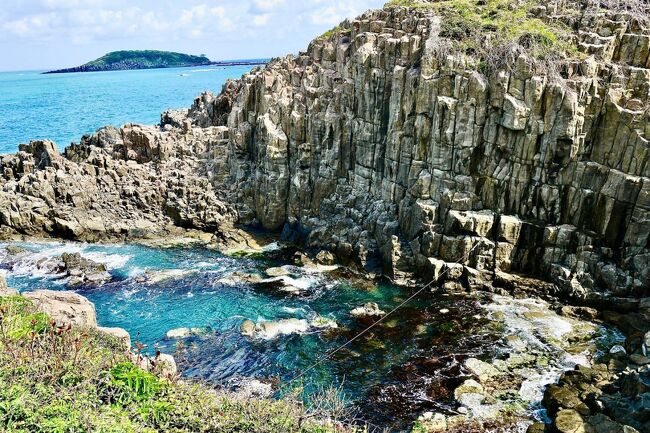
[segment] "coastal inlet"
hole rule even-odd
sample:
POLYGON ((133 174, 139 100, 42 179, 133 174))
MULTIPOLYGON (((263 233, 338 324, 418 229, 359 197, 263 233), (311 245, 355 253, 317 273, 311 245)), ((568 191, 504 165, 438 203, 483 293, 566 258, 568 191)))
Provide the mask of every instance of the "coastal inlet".
POLYGON ((579 364, 588 365, 594 357, 617 342, 618 333, 589 322, 556 314, 546 302, 486 294, 469 294, 436 289, 424 293, 332 357, 307 372, 325 354, 337 348, 405 300, 411 290, 387 284, 371 282, 328 263, 327 256, 318 263, 295 251, 272 242, 261 250, 227 256, 200 245, 159 247, 131 244, 97 245, 40 241, 0 244, 0 265, 9 285, 23 292, 43 288, 75 291, 95 303, 99 325, 127 329, 134 340, 146 345, 145 350, 173 353, 183 375, 257 395, 286 393, 286 385, 303 371, 308 373, 291 387, 305 386, 306 396, 329 387, 337 387, 348 403, 358 409, 357 419, 397 432, 436 422, 442 427, 472 423, 503 426, 512 431, 525 429, 533 420, 545 420, 541 404, 544 386, 557 380, 562 372, 579 364))

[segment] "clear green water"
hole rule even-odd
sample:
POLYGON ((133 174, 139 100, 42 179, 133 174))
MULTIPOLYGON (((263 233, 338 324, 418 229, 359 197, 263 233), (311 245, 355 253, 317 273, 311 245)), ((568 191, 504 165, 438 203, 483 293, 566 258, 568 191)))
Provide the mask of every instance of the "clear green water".
MULTIPOLYGON (((242 283, 234 284, 226 278, 234 272, 261 273, 270 266, 286 264, 281 260, 257 260, 227 257, 205 248, 156 249, 137 245, 95 245, 64 243, 26 243, 20 245, 31 252, 13 263, 0 256, 9 284, 24 292, 38 288, 65 289, 65 280, 43 272, 44 265, 62 252, 81 252, 85 257, 107 264, 115 280, 100 287, 82 287, 75 290, 95 303, 100 325, 125 328, 137 340, 147 345, 149 350, 157 349, 175 354, 184 375, 227 385, 243 378, 278 378, 286 384, 327 352, 342 344, 367 325, 350 316, 350 310, 367 302, 376 302, 387 312, 410 294, 399 287, 383 284, 371 288, 358 286, 348 280, 295 269, 292 277, 309 289, 303 296, 281 295, 275 290, 242 283), (316 315, 335 320, 340 328, 334 331, 286 335, 270 340, 245 338, 240 334, 240 325, 246 318, 254 321, 293 318, 312 320, 316 315), (177 341, 165 338, 166 331, 182 327, 206 327, 210 332, 183 341, 183 350, 177 350, 177 341), (178 278, 152 283, 142 281, 143 272, 158 272, 175 270, 178 278)), ((449 398, 431 399, 426 390, 435 378, 441 388, 462 381, 456 357, 478 356, 491 353, 494 339, 478 328, 483 322, 472 317, 479 309, 477 302, 449 297, 435 297, 429 293, 398 313, 394 318, 308 373, 304 380, 313 389, 322 386, 341 386, 348 399, 361 405, 366 417, 382 423, 391 423, 414 418, 416 413, 424 408, 443 407, 452 402, 449 398), (432 357, 447 360, 438 365, 427 364, 432 357), (452 309, 452 314, 439 315, 440 308, 452 309)))
POLYGON ((160 113, 169 108, 189 107, 196 96, 207 89, 218 93, 227 79, 239 77, 250 70, 249 66, 228 67, 205 67, 42 75, 40 71, 0 72, 0 154, 16 152, 19 143, 26 143, 33 139, 49 139, 55 141, 61 150, 73 141, 78 142, 81 136, 93 132, 100 127, 107 125, 121 126, 126 123, 158 124, 160 113))

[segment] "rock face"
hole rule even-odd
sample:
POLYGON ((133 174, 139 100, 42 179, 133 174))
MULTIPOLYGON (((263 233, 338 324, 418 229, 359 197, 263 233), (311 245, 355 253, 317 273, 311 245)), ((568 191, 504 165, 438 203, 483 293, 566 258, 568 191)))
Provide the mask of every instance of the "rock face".
POLYGON ((81 144, 68 147, 64 155, 60 155, 54 144, 48 141, 35 141, 21 147, 17 154, 0 156, 1 187, 0 196, 0 224, 11 231, 29 235, 49 235, 80 240, 134 237, 168 233, 173 227, 194 228, 217 232, 233 221, 234 215, 224 203, 220 201, 210 183, 213 173, 224 172, 218 168, 218 149, 224 149, 227 132, 225 127, 195 128, 180 129, 127 125, 120 129, 110 127, 102 128, 91 136, 83 137, 81 144))
POLYGON ((60 325, 67 324, 82 326, 97 327, 97 321, 95 307, 89 300, 82 296, 74 293, 65 291, 37 290, 38 291, 24 293, 24 296, 29 299, 42 311, 49 316, 60 325))
MULTIPOLYGON (((498 74, 484 75, 462 57, 441 50, 440 21, 428 8, 386 7, 342 24, 332 35, 314 40, 306 52, 275 61, 225 85, 221 95, 202 94, 189 110, 162 113, 160 127, 133 125, 103 128, 60 155, 50 141, 35 141, 21 147, 19 153, 0 157, 0 221, 6 233, 45 234, 84 240, 149 236, 173 231, 177 227, 207 230, 224 242, 240 242, 242 237, 233 224, 257 224, 269 230, 282 230, 285 238, 319 250, 330 250, 341 263, 381 269, 398 282, 441 277, 480 289, 510 281, 503 273, 522 273, 552 282, 554 291, 584 302, 596 302, 605 293, 620 297, 647 296, 650 286, 650 167, 648 154, 650 73, 647 49, 650 31, 628 15, 604 10, 598 14, 582 16, 571 23, 582 58, 566 65, 562 81, 535 74, 524 54, 498 74)), ((542 20, 555 20, 552 0, 532 10, 542 20)))
MULTIPOLYGON (((131 125, 103 128, 60 155, 50 141, 35 141, 20 147, 19 153, 0 157, 0 223, 5 234, 46 234, 84 240, 164 234, 178 227, 209 231, 225 242, 238 242, 242 235, 231 228, 237 223, 281 231, 284 238, 324 253, 320 260, 383 270, 396 281, 443 279, 453 286, 514 289, 528 282, 517 273, 541 279, 530 287, 538 293, 560 295, 603 311, 606 319, 642 333, 648 332, 650 288, 650 55, 648 22, 602 8, 595 14, 579 14, 569 23, 580 55, 561 70, 562 79, 536 74, 523 53, 499 73, 485 75, 464 57, 445 50, 439 17, 426 8, 385 7, 344 23, 328 36, 313 41, 306 52, 276 60, 226 84, 221 95, 202 94, 189 110, 163 113, 160 127, 131 125)), ((558 410, 555 430, 580 431, 582 414, 573 406, 558 410)), ((541 20, 559 20, 552 0, 530 10, 541 20)), ((242 331, 249 336, 258 331, 258 325, 247 321, 242 331)), ((641 363, 646 355, 635 349, 626 351, 641 363)), ((275 336, 279 328, 265 324, 275 336)))
MULTIPOLYGON (((647 49, 641 54, 635 47, 648 44, 649 32, 625 16, 609 13, 575 24, 585 58, 570 65, 562 83, 534 74, 523 55, 510 70, 488 77, 468 67, 459 57, 440 55, 437 19, 425 9, 385 8, 343 24, 334 36, 313 41, 307 52, 275 61, 242 77, 229 119, 230 173, 236 205, 243 222, 257 222, 267 229, 283 229, 311 247, 326 247, 344 259, 369 267, 375 258, 396 279, 415 269, 434 278, 447 271, 446 278, 475 280, 476 273, 519 272, 551 280, 566 294, 582 299, 590 292, 607 291, 622 296, 640 296, 650 289, 650 166, 648 162, 649 116, 645 107, 650 89, 647 49)), ((540 17, 553 13, 542 8, 540 17)))

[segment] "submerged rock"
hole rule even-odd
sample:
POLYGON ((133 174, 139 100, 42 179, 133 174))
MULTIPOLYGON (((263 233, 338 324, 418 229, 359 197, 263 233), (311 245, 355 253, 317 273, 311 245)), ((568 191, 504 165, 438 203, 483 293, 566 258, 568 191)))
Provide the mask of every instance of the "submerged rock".
POLYGON ((486 382, 502 374, 499 370, 492 365, 474 358, 470 358, 465 361, 464 365, 470 372, 478 378, 481 383, 486 382))
POLYGON ((301 334, 329 329, 334 329, 338 327, 337 323, 332 320, 319 316, 311 321, 296 318, 282 319, 275 321, 261 321, 256 324, 250 320, 245 320, 240 327, 240 331, 243 336, 268 340, 272 340, 284 335, 301 334))
POLYGON ((282 335, 288 335, 298 333, 304 333, 308 331, 310 327, 309 323, 305 320, 292 318, 290 319, 284 319, 276 321, 267 321, 259 322, 256 326, 254 336, 258 338, 267 339, 274 339, 282 335))
POLYGON ((205 334, 208 331, 204 328, 192 327, 194 328, 177 328, 167 331, 165 335, 167 339, 183 339, 192 336, 196 336, 205 334))
POLYGON ((197 270, 189 269, 166 269, 164 270, 147 270, 141 278, 141 281, 147 284, 151 285, 165 283, 170 281, 174 281, 182 279, 188 276, 197 274, 199 272, 197 270))
POLYGON ((387 314, 379 308, 378 303, 370 302, 363 305, 364 306, 357 307, 350 311, 350 313, 353 317, 362 318, 366 317, 371 318, 379 318, 387 314))

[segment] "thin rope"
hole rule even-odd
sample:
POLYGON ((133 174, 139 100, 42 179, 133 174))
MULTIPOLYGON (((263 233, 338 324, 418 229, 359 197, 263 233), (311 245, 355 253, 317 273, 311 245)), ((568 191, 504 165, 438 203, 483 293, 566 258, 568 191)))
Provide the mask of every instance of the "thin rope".
MULTIPOLYGON (((310 371, 317 367, 337 353, 367 333, 390 316, 403 307, 425 290, 430 287, 451 270, 447 267, 444 272, 421 288, 408 298, 378 320, 370 325, 358 334, 328 354, 324 356, 319 360, 310 366, 288 382, 287 386, 302 378, 310 371)), ((466 261, 470 255, 482 242, 478 241, 463 257, 453 264, 459 264, 466 261)))

